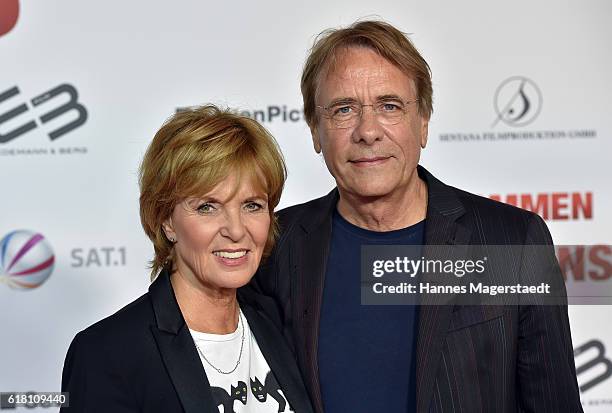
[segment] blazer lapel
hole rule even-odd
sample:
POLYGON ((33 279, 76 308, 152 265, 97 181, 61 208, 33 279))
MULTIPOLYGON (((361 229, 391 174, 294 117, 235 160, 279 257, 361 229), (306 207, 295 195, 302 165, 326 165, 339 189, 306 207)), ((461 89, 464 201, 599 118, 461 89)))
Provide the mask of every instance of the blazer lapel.
POLYGON ((303 386, 299 371, 296 366, 292 355, 287 346, 279 346, 283 339, 280 333, 277 329, 265 316, 265 312, 260 312, 249 305, 245 304, 240 306, 249 323, 252 332, 256 339, 260 349, 279 384, 289 404, 294 411, 307 413, 312 411, 305 388, 303 386))
POLYGON ((318 358, 318 345, 319 325, 326 267, 330 245, 333 212, 338 200, 338 193, 335 188, 325 197, 321 199, 321 203, 305 213, 300 225, 301 231, 292 244, 290 252, 290 259, 292 275, 291 292, 291 299, 293 304, 294 335, 297 339, 296 346, 300 366, 305 375, 305 383, 311 396, 315 411, 323 411, 319 379, 318 358))
MULTIPOLYGON (((453 308, 453 296, 447 296, 442 298, 433 294, 429 294, 422 297, 418 325, 416 374, 417 408, 418 413, 428 412, 446 334, 453 308)), ((419 176, 428 184, 428 201, 424 253, 425 258, 435 258, 437 252, 435 246, 444 246, 449 249, 453 244, 457 246, 457 254, 463 254, 471 236, 471 231, 455 221, 465 213, 465 209, 453 191, 430 174, 423 167, 418 167, 419 176)), ((428 280, 426 274, 421 281, 436 281, 428 280)))
POLYGON ((151 330, 160 352, 163 361, 184 409, 186 413, 218 412, 213 399, 208 380, 191 335, 181 313, 172 289, 168 272, 164 270, 150 287, 149 292, 151 298, 156 319, 156 325, 151 325, 151 330))

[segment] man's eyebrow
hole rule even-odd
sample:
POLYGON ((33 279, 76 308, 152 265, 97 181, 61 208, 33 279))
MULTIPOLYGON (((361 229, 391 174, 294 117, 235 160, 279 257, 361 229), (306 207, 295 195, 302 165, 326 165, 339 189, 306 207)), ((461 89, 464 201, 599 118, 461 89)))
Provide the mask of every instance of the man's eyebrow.
POLYGON ((329 107, 344 104, 352 104, 357 102, 358 101, 354 98, 348 97, 340 97, 332 100, 327 106, 329 107))
MULTIPOLYGON (((349 104, 358 103, 357 99, 349 97, 339 97, 332 100, 327 106, 328 107, 345 104, 349 104)), ((376 98, 376 102, 392 101, 396 101, 401 102, 404 100, 399 95, 393 94, 384 94, 386 95, 381 95, 376 98)))
POLYGON ((400 96, 393 94, 386 94, 384 95, 378 96, 376 100, 379 101, 403 101, 403 97, 402 99, 400 96))

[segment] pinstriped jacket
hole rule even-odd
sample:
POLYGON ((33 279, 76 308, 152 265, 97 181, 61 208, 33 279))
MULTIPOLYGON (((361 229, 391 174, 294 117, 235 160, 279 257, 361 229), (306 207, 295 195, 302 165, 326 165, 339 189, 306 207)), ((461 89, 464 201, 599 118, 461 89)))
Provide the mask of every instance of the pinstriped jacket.
MULTIPOLYGON (((440 306, 424 302, 419 314, 417 345, 417 413, 535 412, 539 413, 582 412, 578 388, 566 305, 546 306, 440 306)), ((325 272, 331 238, 332 214, 339 198, 335 188, 327 196, 279 211, 281 235, 272 255, 260 269, 253 282, 255 288, 275 299, 283 318, 283 333, 294 352, 316 412, 323 412, 319 377, 317 348, 325 272)), ((425 245, 550 245, 550 254, 545 257, 525 260, 519 264, 529 270, 553 263, 557 279, 561 277, 552 247, 552 239, 544 222, 536 214, 471 194, 443 184, 419 165, 418 173, 428 186, 428 201, 425 236, 425 245)))

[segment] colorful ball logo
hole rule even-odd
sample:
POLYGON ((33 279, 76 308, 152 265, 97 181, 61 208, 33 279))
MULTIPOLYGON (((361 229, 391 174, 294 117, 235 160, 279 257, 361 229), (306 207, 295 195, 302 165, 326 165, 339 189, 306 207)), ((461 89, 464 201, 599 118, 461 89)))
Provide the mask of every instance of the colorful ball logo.
POLYGON ((0 242, 0 282, 8 284, 11 287, 17 289, 32 289, 38 287, 48 279, 52 272, 54 267, 54 253, 49 243, 41 234, 26 230, 18 230, 10 233, 3 238, 0 242))

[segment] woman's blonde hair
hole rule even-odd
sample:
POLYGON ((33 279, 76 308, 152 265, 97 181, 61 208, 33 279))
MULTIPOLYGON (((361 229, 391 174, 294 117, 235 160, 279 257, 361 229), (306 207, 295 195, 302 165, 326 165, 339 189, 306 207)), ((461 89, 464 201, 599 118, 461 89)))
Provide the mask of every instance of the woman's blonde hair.
POLYGON ((161 226, 170 217, 176 205, 188 197, 204 195, 231 174, 252 179, 267 194, 270 217, 270 228, 263 256, 268 257, 278 233, 274 209, 279 203, 286 176, 286 167, 277 142, 265 128, 254 120, 237 114, 227 109, 220 109, 212 104, 180 111, 169 118, 155 135, 144 156, 139 173, 141 222, 146 234, 153 243, 155 255, 151 262, 151 279, 155 278, 163 267, 173 264, 173 243, 168 240, 161 226))

